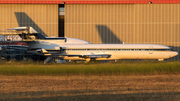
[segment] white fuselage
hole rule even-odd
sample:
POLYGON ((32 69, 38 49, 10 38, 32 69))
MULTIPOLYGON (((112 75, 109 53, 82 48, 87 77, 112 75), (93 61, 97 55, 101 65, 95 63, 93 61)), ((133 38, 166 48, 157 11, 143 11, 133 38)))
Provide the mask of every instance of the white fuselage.
MULTIPOLYGON (((36 43, 37 44, 28 45, 32 48, 42 48, 48 50, 56 50, 58 51, 53 51, 49 53, 57 53, 61 52, 57 50, 59 46, 60 47, 63 47, 64 50, 60 54, 82 55, 89 55, 100 54, 98 55, 105 54, 109 54, 112 56, 108 58, 96 58, 96 60, 109 60, 128 59, 167 59, 175 56, 178 55, 178 52, 174 51, 171 50, 171 48, 163 45, 149 44, 91 44, 86 41, 77 39, 72 39, 74 40, 66 39, 71 41, 64 42, 56 40, 56 41, 47 40, 43 40, 36 43)), ((85 60, 85 58, 76 57, 72 57, 64 56, 63 59, 68 60, 85 60)))
MULTIPOLYGON (((109 60, 126 59, 165 59, 173 57, 177 55, 178 53, 169 49, 169 47, 160 45, 146 44, 88 44, 86 45, 62 45, 60 46, 66 47, 66 54, 86 54, 90 55, 97 54, 111 54, 111 56, 110 58, 106 58, 98 59, 97 57, 97 60, 109 60)), ((64 59, 73 59, 73 57, 68 57, 64 59)))

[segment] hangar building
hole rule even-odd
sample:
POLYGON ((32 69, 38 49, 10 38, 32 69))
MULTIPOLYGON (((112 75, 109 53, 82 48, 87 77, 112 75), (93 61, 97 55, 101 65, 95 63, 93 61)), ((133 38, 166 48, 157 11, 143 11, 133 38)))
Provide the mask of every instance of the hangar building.
MULTIPOLYGON (((39 32, 46 36, 53 37, 70 37, 83 39, 88 41, 92 43, 123 43, 127 44, 130 43, 134 44, 138 43, 151 44, 160 44, 172 47, 172 48, 180 53, 180 0, 0 0, 0 29, 6 29, 21 26, 31 26, 39 32)), ((175 59, 179 59, 178 55, 175 59)))

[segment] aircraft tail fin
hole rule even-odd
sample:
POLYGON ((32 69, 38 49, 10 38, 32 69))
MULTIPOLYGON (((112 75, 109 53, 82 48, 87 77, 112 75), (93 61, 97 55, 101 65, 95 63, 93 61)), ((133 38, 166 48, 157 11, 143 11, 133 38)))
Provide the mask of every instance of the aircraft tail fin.
POLYGON ((39 33, 33 28, 29 26, 30 27, 18 27, 7 29, 8 30, 14 31, 18 33, 19 36, 23 39, 30 39, 30 41, 37 39, 45 39, 45 37, 39 33))

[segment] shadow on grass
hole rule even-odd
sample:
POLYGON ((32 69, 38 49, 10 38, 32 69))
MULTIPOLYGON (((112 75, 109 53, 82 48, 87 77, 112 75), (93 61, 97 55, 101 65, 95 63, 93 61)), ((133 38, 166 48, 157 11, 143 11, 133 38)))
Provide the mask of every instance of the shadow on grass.
POLYGON ((63 100, 68 101, 93 101, 91 100, 97 101, 101 101, 99 100, 106 101, 112 101, 116 100, 127 101, 139 101, 144 100, 142 101, 151 100, 159 100, 163 101, 168 100, 180 100, 180 92, 161 92, 143 93, 136 93, 120 94, 116 94, 116 92, 120 92, 121 93, 123 91, 113 90, 98 90, 100 91, 95 90, 81 91, 75 90, 71 90, 69 91, 42 91, 32 92, 20 93, 4 94, 0 94, 0 100, 3 101, 24 101, 62 101, 63 100))

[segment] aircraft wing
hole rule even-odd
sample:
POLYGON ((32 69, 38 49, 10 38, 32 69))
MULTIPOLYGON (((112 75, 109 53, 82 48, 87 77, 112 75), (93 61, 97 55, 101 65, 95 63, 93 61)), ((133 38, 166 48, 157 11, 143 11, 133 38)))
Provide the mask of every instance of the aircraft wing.
POLYGON ((2 46, 1 45, 0 50, 4 49, 8 49, 21 50, 28 50, 28 47, 26 46, 19 46, 13 45, 15 46, 11 45, 13 46, 2 46))
POLYGON ((94 54, 92 55, 83 55, 82 58, 108 58, 112 56, 109 54, 94 54))
POLYGON ((87 58, 110 58, 112 56, 109 54, 100 54, 86 55, 81 55, 67 54, 62 54, 64 55, 59 55, 61 58, 63 56, 74 57, 87 58))
POLYGON ((65 56, 69 57, 73 57, 86 58, 110 58, 111 56, 111 54, 78 54, 80 55, 76 54, 53 54, 49 53, 46 49, 37 49, 36 51, 45 55, 46 56, 56 56, 57 58, 57 56, 61 57, 65 57, 65 56))

